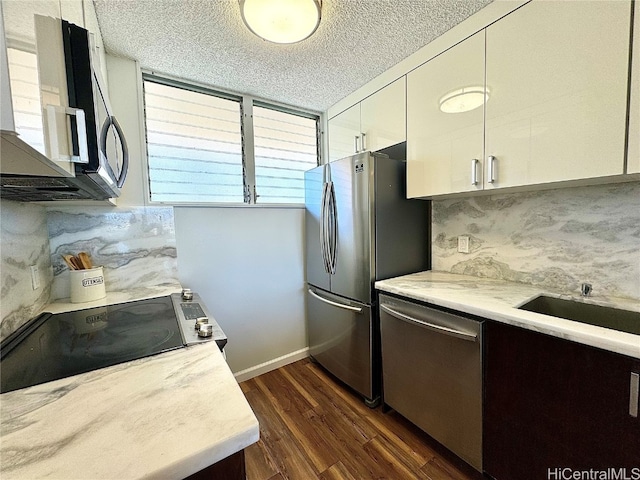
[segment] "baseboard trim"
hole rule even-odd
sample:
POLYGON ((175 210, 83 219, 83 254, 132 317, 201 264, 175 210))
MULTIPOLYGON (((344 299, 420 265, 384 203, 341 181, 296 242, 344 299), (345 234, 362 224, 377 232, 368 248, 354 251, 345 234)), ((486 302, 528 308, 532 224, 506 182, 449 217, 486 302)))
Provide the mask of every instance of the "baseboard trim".
POLYGON ((252 367, 245 369, 234 374, 237 381, 239 383, 289 364, 308 357, 309 355, 309 347, 304 348, 252 367))

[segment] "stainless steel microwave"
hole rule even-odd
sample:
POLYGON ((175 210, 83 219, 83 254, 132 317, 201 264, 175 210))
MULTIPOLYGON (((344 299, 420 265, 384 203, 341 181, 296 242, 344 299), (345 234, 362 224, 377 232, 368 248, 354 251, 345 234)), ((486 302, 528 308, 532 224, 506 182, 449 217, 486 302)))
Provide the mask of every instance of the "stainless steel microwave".
MULTIPOLYGON (((2 130, 2 166, 0 172, 0 197, 23 202, 84 199, 102 200, 118 197, 127 175, 128 165, 128 151, 125 136, 111 109, 107 90, 96 62, 97 58, 90 34, 86 29, 60 19, 34 15, 39 92, 42 145, 34 147, 29 144, 28 132, 22 133, 16 126, 15 131, 2 130)), ((7 54, 12 53, 10 39, 7 39, 7 54)), ((8 70, 11 75, 11 56, 9 55, 8 70)))

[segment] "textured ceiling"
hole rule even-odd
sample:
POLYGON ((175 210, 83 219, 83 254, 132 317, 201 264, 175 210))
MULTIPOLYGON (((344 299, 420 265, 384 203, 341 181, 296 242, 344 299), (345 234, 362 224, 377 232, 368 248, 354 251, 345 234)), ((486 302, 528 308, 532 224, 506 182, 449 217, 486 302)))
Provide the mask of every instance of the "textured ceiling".
POLYGON ((94 0, 106 50, 110 53, 137 59, 144 68, 224 89, 315 111, 323 111, 486 5, 493 0, 323 0, 321 25, 313 36, 298 44, 280 45, 261 40, 249 31, 241 21, 238 0, 94 0))

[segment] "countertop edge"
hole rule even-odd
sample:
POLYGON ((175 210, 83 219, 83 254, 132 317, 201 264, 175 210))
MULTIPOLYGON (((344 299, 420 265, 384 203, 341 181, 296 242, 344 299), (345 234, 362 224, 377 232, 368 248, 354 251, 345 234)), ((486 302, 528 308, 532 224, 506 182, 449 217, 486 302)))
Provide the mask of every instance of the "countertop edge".
POLYGON ((375 288, 380 291, 454 310, 537 332, 602 349, 612 352, 640 359, 640 335, 617 331, 564 319, 517 309, 517 306, 542 293, 558 297, 562 295, 529 285, 513 284, 509 282, 485 279, 442 272, 423 272, 375 282, 375 288), (466 300, 461 298, 465 293, 464 288, 454 284, 456 278, 466 282, 472 282, 477 286, 485 282, 489 285, 517 289, 520 299, 508 305, 503 299, 487 298, 482 301, 466 300), (447 287, 447 280, 451 281, 450 292, 442 293, 447 287), (438 291, 429 290, 433 285, 437 285, 438 291), (412 282, 411 288, 407 286, 406 282, 412 282))
POLYGON ((203 449, 199 451, 194 451, 193 455, 184 457, 180 460, 147 475, 150 478, 185 478, 198 472, 246 448, 255 443, 259 440, 259 424, 254 415, 254 422, 249 428, 226 438, 215 446, 203 449))

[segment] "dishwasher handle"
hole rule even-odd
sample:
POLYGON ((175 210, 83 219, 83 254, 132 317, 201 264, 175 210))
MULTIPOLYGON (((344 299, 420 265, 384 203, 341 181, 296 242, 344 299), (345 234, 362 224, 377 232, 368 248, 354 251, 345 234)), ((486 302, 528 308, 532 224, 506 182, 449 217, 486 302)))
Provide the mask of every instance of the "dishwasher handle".
POLYGON ((423 321, 397 311, 385 305, 381 304, 380 306, 381 310, 398 319, 430 330, 439 333, 455 337, 464 340, 473 342, 477 341, 478 337, 476 334, 469 333, 423 321))

